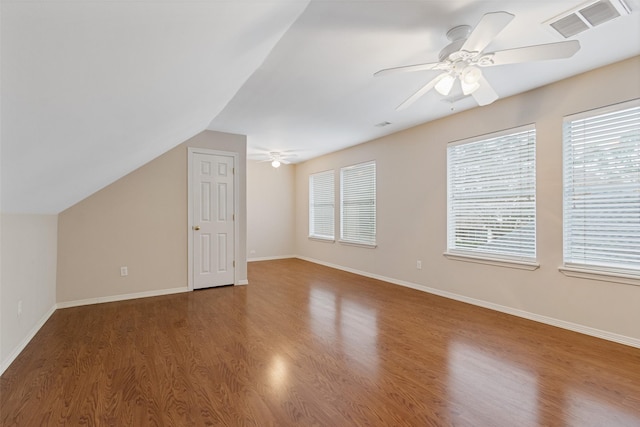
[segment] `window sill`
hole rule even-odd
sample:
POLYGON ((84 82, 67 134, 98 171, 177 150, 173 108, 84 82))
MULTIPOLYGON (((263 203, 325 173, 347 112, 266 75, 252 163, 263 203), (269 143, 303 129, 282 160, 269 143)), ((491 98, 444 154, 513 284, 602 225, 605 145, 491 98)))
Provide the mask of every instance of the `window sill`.
POLYGON ((321 241, 319 242, 333 243, 335 242, 335 238, 333 238, 317 236, 309 235, 308 238, 310 240, 321 241))
POLYGON ((586 268, 562 266, 563 267, 559 267, 559 271, 563 274, 569 277, 580 278, 592 280, 596 280, 640 286, 640 276, 636 275, 627 274, 620 272, 601 270, 595 270, 586 268))
POLYGON ((532 262, 516 260, 510 260, 480 256, 473 254, 466 254, 447 252, 442 253, 446 258, 457 261, 469 262, 489 265, 517 269, 532 271, 539 268, 540 264, 536 262, 532 262))
POLYGON ((375 244, 369 244, 356 242, 341 240, 338 242, 344 245, 360 247, 372 249, 376 248, 378 246, 375 244))

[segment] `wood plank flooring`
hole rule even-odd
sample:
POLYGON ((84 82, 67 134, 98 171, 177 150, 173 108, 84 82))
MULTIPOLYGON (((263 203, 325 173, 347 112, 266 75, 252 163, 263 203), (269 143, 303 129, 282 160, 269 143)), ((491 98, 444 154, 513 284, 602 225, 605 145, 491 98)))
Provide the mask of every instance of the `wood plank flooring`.
POLYGON ((640 349, 624 346, 302 261, 295 259, 249 263, 249 286, 220 288, 181 294, 57 310, 0 379, 0 420, 3 426, 87 425, 92 426, 435 426, 640 426, 640 349))

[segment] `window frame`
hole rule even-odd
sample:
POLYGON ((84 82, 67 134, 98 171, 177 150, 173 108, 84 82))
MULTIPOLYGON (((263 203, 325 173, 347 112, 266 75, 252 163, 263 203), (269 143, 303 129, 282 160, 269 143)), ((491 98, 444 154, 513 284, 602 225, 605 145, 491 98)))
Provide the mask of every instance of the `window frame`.
POLYGON ((371 160, 340 168, 340 199, 339 203, 340 213, 340 237, 339 242, 343 244, 371 248, 377 248, 377 165, 375 160, 371 160), (361 169, 364 169, 373 165, 373 191, 372 195, 373 217, 373 223, 372 227, 373 231, 373 239, 361 239, 345 238, 345 220, 347 220, 345 213, 345 172, 361 169))
MULTIPOLYGON (((563 159, 562 164, 563 182, 563 215, 562 219, 563 241, 562 264, 559 270, 564 274, 571 277, 575 277, 636 285, 640 285, 640 266, 636 269, 609 265, 604 265, 601 260, 589 262, 579 262, 571 245, 570 236, 580 226, 575 224, 573 215, 572 201, 576 200, 575 188, 569 180, 575 175, 575 169, 570 171, 566 169, 571 165, 575 166, 577 162, 567 157, 571 155, 570 151, 575 143, 574 139, 584 144, 592 141, 583 141, 591 137, 570 138, 568 134, 570 126, 577 127, 576 122, 581 122, 588 126, 610 114, 620 113, 627 110, 640 108, 640 98, 591 110, 566 116, 563 119, 562 151, 563 159)), ((601 189, 595 194, 605 194, 607 190, 601 189)), ((640 149, 640 140, 631 142, 637 144, 640 149)), ((593 152, 593 147, 587 152, 590 156, 593 152)), ((597 164, 595 159, 589 163, 597 164)), ((583 225, 582 229, 587 228, 583 225)), ((623 194, 627 194, 626 190, 623 194)))
POLYGON ((309 191, 308 200, 309 204, 308 219, 308 238, 310 239, 331 242, 335 242, 335 170, 332 169, 314 173, 309 175, 309 191), (314 215, 316 212, 315 207, 317 203, 315 198, 314 185, 315 178, 324 177, 328 177, 331 176, 330 185, 326 190, 326 191, 330 192, 329 198, 331 201, 331 218, 330 220, 332 231, 331 235, 327 235, 315 232, 315 226, 314 215))
MULTIPOLYGON (((449 259, 505 267, 532 270, 539 268, 537 257, 537 216, 536 171, 537 167, 536 158, 537 137, 535 124, 525 125, 447 143, 447 165, 446 169, 447 179, 447 208, 446 212, 447 220, 446 234, 447 248, 443 255, 449 259), (529 248, 529 255, 522 253, 506 253, 506 249, 500 252, 498 248, 510 245, 503 243, 492 250, 485 251, 479 250, 467 250, 456 245, 456 219, 460 219, 454 212, 455 207, 464 209, 464 202, 455 203, 455 192, 452 175, 458 172, 455 167, 462 168, 465 164, 452 165, 452 162, 457 161, 453 157, 455 147, 467 144, 479 144, 494 145, 501 142, 509 143, 509 137, 516 137, 524 132, 532 145, 530 149, 523 150, 527 156, 526 160, 532 164, 523 179, 513 172, 512 177, 517 178, 519 183, 527 183, 521 187, 529 190, 523 194, 530 199, 526 203, 533 206, 513 208, 518 213, 531 213, 533 218, 531 226, 528 221, 525 226, 533 227, 533 231, 521 230, 522 236, 527 237, 532 241, 533 248, 529 248)), ((482 161, 490 161, 491 159, 488 155, 485 159, 479 157, 475 163, 482 168, 482 161)), ((468 245, 474 242, 474 238, 470 238, 468 245)), ((486 177, 492 178, 489 172, 486 177)), ((499 149, 493 147, 494 152, 499 149)), ((468 203, 476 203, 472 200, 468 203)), ((507 231, 502 235, 508 235, 507 231)), ((492 242, 487 241, 487 245, 492 242)))

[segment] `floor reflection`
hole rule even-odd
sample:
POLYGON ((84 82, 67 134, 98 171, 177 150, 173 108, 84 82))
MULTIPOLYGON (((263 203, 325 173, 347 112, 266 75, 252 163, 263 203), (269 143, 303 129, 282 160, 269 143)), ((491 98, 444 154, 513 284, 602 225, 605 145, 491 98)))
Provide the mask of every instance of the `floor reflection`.
POLYGON ((610 425, 635 427, 640 426, 640 416, 633 414, 634 410, 637 412, 637 407, 640 402, 629 402, 630 407, 626 410, 619 406, 614 406, 602 401, 595 396, 591 395, 576 390, 572 390, 567 393, 566 402, 566 426, 612 426, 610 425), (585 420, 589 420, 589 424, 585 424, 585 420))
POLYGON ((280 355, 274 355, 271 364, 269 372, 270 376, 270 384, 274 391, 280 391, 286 386, 287 382, 287 365, 284 358, 280 355))
POLYGON ((345 353, 356 359, 359 363, 370 371, 377 370, 379 359, 377 348, 378 330, 377 314, 375 310, 369 308, 348 299, 342 299, 340 311, 340 333, 345 353))
POLYGON ((588 380, 597 369, 594 365, 575 364, 571 358, 564 360, 546 360, 540 349, 519 349, 514 341, 504 344, 509 351, 498 350, 492 345, 486 347, 469 341, 453 340, 448 346, 448 380, 447 387, 450 412, 462 425, 529 426, 551 425, 584 427, 593 426, 640 426, 640 417, 637 412, 640 396, 636 399, 630 395, 616 394, 613 387, 620 387, 621 380, 615 370, 598 373, 603 376, 599 382, 588 380))
POLYGON ((459 414, 468 421, 476 420, 478 425, 500 425, 537 426, 537 374, 513 363, 501 354, 487 351, 480 347, 465 342, 453 341, 449 347, 449 369, 448 390, 452 410, 459 414), (513 418, 513 414, 518 414, 517 420, 513 418))
POLYGON ((310 292, 309 302, 310 322, 311 329, 314 334, 324 339, 331 340, 335 340, 336 336, 336 301, 335 294, 331 291, 320 288, 313 288, 310 292))
POLYGON ((376 310, 347 297, 337 296, 332 291, 321 288, 314 288, 310 290, 309 307, 311 329, 316 336, 322 340, 336 346, 352 361, 356 368, 365 368, 369 374, 377 370, 379 361, 377 348, 378 338, 378 322, 376 310))

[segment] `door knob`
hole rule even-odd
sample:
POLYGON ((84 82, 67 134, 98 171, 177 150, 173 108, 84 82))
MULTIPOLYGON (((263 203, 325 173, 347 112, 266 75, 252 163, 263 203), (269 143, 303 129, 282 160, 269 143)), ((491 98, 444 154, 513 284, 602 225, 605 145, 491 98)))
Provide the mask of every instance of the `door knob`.
POLYGON ((197 231, 200 230, 200 226, 193 226, 193 230, 197 231))

